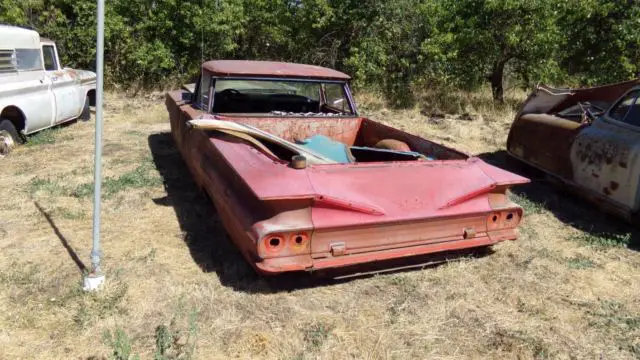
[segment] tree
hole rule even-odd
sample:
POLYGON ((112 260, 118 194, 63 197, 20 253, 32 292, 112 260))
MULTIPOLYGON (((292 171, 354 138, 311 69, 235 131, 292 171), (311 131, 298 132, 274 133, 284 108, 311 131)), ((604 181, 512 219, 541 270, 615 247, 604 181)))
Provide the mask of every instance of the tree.
POLYGON ((560 72, 555 60, 558 50, 562 45, 562 38, 558 23, 560 17, 563 12, 562 4, 552 0, 444 0, 445 7, 448 11, 440 21, 440 27, 447 30, 440 33, 451 34, 449 43, 453 48, 455 56, 451 59, 454 63, 453 69, 458 80, 464 86, 474 88, 484 81, 490 81, 494 100, 503 101, 505 72, 508 65, 519 63, 518 69, 522 69, 528 74, 535 73, 538 78, 552 78, 560 72))
POLYGON ((568 40, 565 55, 561 60, 563 66, 567 71, 569 75, 577 79, 582 85, 589 85, 627 80, 636 77, 640 77, 640 3, 633 0, 620 1, 602 0, 582 0, 573 6, 573 11, 569 12, 562 24, 563 30, 568 36, 568 40))

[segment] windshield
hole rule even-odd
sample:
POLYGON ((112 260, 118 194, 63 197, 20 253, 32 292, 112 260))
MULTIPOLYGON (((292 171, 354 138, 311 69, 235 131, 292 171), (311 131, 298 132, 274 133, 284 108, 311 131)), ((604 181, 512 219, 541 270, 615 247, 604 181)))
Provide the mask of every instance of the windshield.
POLYGON ((336 82, 265 80, 226 79, 215 79, 213 113, 257 113, 279 115, 330 116, 349 115, 354 115, 349 100, 346 95, 344 83, 336 82))

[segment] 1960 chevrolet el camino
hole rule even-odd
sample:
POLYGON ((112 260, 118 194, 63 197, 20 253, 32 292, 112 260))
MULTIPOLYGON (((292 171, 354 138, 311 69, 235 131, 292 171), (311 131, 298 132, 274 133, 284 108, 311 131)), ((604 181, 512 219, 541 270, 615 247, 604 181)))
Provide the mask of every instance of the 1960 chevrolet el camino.
POLYGON ((348 84, 349 76, 334 70, 316 66, 275 62, 219 60, 203 63, 200 79, 194 87, 168 93, 166 99, 174 139, 198 185, 210 195, 229 235, 247 260, 262 274, 330 269, 445 251, 489 246, 501 241, 514 240, 524 211, 506 196, 507 188, 529 180, 490 165, 477 158, 382 124, 358 115, 348 84))

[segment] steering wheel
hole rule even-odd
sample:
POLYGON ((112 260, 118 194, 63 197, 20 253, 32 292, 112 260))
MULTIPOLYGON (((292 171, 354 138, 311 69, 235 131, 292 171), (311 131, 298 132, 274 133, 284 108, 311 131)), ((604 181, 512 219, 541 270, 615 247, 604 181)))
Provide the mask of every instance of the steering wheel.
POLYGON ((229 88, 220 92, 219 94, 223 96, 227 96, 234 95, 234 96, 241 95, 241 92, 236 89, 230 88, 229 88))

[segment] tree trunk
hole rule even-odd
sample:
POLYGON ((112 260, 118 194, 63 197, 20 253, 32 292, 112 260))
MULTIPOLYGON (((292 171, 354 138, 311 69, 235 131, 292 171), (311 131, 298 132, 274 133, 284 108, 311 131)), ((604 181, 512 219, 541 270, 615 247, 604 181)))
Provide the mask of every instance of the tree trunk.
POLYGON ((504 94, 503 81, 504 71, 505 65, 507 60, 498 60, 494 62, 490 79, 492 89, 493 97, 494 101, 504 102, 504 94))

